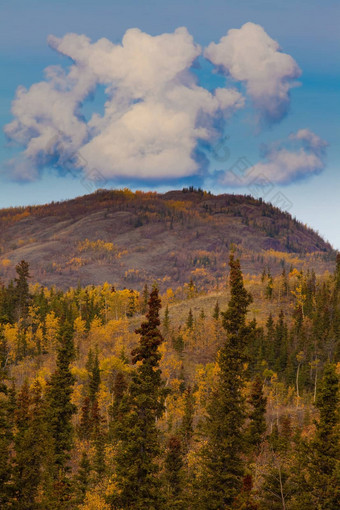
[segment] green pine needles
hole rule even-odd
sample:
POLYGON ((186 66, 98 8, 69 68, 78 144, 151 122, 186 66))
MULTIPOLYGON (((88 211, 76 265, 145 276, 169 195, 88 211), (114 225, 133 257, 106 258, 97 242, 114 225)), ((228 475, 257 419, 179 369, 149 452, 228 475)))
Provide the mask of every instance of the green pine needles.
POLYGON ((116 481, 118 489, 118 495, 114 499, 112 508, 140 510, 148 509, 157 510, 162 508, 161 485, 159 474, 159 465, 160 447, 159 432, 156 423, 164 411, 164 403, 166 392, 159 367, 160 355, 158 348, 163 340, 159 328, 160 324, 159 313, 161 303, 158 295, 158 291, 155 287, 150 295, 146 320, 136 332, 140 337, 139 345, 132 353, 132 361, 137 366, 132 376, 130 385, 120 403, 120 423, 114 428, 117 442, 116 469, 116 481))
POLYGON ((244 472, 243 452, 245 451, 245 440, 243 430, 245 418, 245 403, 242 393, 244 377, 245 348, 250 329, 246 324, 246 317, 249 305, 253 299, 245 289, 239 261, 234 259, 233 253, 229 260, 230 270, 230 286, 231 296, 227 311, 222 313, 224 330, 226 330, 226 338, 225 343, 218 355, 218 363, 220 371, 218 384, 213 393, 210 404, 207 410, 207 416, 204 430, 206 437, 206 442, 202 449, 202 469, 199 494, 198 508, 206 510, 223 510, 230 507, 241 489, 244 472))

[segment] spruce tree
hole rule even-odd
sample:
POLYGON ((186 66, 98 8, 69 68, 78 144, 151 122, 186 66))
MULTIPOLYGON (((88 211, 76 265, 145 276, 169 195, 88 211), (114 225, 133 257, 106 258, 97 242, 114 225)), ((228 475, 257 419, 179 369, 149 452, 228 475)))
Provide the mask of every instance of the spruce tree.
POLYGON ((115 430, 115 440, 117 444, 117 450, 115 463, 118 492, 112 503, 114 508, 130 510, 143 510, 147 508, 151 510, 158 510, 163 508, 160 488, 159 467, 158 459, 160 454, 160 440, 156 422, 161 416, 164 410, 164 402, 166 394, 159 367, 160 355, 158 348, 163 340, 159 328, 160 324, 159 313, 161 305, 157 288, 154 288, 150 295, 146 320, 136 332, 140 337, 139 346, 132 351, 132 362, 137 365, 132 377, 128 390, 121 399, 120 407, 121 419, 115 430))
POLYGON ((39 382, 35 382, 31 392, 26 381, 22 387, 18 396, 15 414, 16 432, 14 439, 15 455, 13 474, 16 504, 15 508, 18 510, 34 510, 37 508, 36 499, 39 486, 42 481, 42 472, 48 452, 47 452, 49 445, 47 439, 48 435, 47 430, 47 425, 44 419, 44 404, 42 399, 41 386, 39 382))
POLYGON ((13 422, 12 417, 15 406, 5 379, 4 373, 0 371, 0 508, 4 509, 11 508, 11 502, 13 494, 13 484, 11 479, 12 473, 11 449, 13 438, 13 422))
POLYGON ((90 399, 87 395, 84 399, 81 409, 80 423, 78 429, 78 434, 81 439, 89 440, 90 438, 92 428, 91 415, 91 404, 90 399))
POLYGON ((184 414, 181 425, 180 431, 182 438, 182 444, 183 444, 182 448, 184 453, 188 453, 194 431, 193 426, 195 399, 192 392, 190 385, 185 391, 184 400, 184 414))
POLYGON ((265 295, 267 299, 271 300, 273 296, 273 279, 269 271, 268 274, 268 278, 267 285, 265 291, 265 295))
POLYGON ((191 330, 193 327, 194 321, 192 309, 190 307, 186 323, 187 328, 191 330))
POLYGON ((219 303, 217 300, 214 308, 213 317, 216 321, 218 320, 220 315, 220 310, 219 303))
POLYGON ((114 439, 116 435, 116 431, 122 417, 122 409, 121 405, 123 397, 127 389, 127 382, 125 377, 122 372, 117 372, 114 380, 113 389, 113 399, 112 403, 109 407, 109 438, 114 439))
POLYGON ((59 341, 56 371, 52 375, 48 385, 46 395, 47 405, 46 416, 52 440, 53 449, 52 456, 53 462, 50 467, 50 471, 54 479, 54 484, 52 489, 52 493, 49 497, 51 505, 55 505, 55 509, 67 509, 71 503, 71 498, 72 492, 69 474, 70 468, 69 466, 70 454, 73 444, 73 430, 72 417, 76 411, 76 407, 71 401, 73 386, 75 380, 70 370, 70 364, 74 357, 73 332, 72 326, 66 320, 59 331, 59 341))
POLYGON ((252 384, 251 394, 249 400, 251 407, 251 411, 249 415, 250 421, 248 431, 248 439, 250 444, 256 449, 260 444, 264 437, 264 434, 266 430, 266 421, 265 417, 266 413, 266 404, 267 400, 264 396, 263 391, 263 382, 260 376, 258 374, 252 384))
POLYGON ((168 333, 170 325, 169 309, 167 304, 165 311, 163 321, 163 328, 164 334, 168 333))
POLYGON ((104 420, 100 412, 99 406, 97 400, 93 403, 91 419, 92 423, 92 438, 95 450, 94 458, 92 463, 94 472, 95 472, 98 481, 102 478, 106 470, 105 459, 105 451, 106 435, 104 431, 104 420))
POLYGON ((76 503, 78 504, 82 504, 85 498, 87 490, 88 490, 90 485, 91 469, 91 465, 86 451, 83 451, 82 454, 81 459, 76 477, 76 494, 77 492, 76 503))
POLYGON ((308 470, 311 482, 310 489, 310 496, 315 508, 327 508, 327 510, 335 510, 339 508, 340 498, 340 447, 339 424, 339 380, 334 365, 328 364, 325 369, 316 401, 316 407, 318 408, 320 417, 316 425, 316 431, 315 436, 310 446, 310 461, 308 466, 308 470))
POLYGON ((16 267, 17 276, 15 279, 15 289, 16 303, 17 319, 21 318, 26 319, 28 313, 29 297, 30 299, 29 292, 28 278, 30 278, 29 269, 29 264, 23 259, 16 267))
POLYGON ((181 441, 177 436, 171 436, 168 441, 165 459, 165 478, 166 500, 165 508, 171 510, 187 510, 187 503, 184 496, 184 474, 183 469, 184 465, 183 460, 183 453, 181 441))
POLYGON ((142 314, 145 314, 147 310, 148 305, 149 295, 148 285, 146 284, 145 283, 142 294, 141 311, 142 314))
POLYGON ((222 314, 224 327, 226 331, 226 339, 225 344, 219 352, 218 363, 220 371, 217 387, 214 391, 207 412, 207 417, 205 425, 206 443, 202 450, 202 467, 201 486, 198 508, 206 510, 222 510, 231 506, 241 488, 244 472, 244 466, 243 453, 245 449, 245 441, 243 431, 243 427, 245 419, 245 404, 242 392, 244 381, 244 366, 245 358, 244 351, 249 333, 249 328, 246 324, 246 317, 249 305, 252 299, 244 286, 239 260, 235 260, 232 253, 229 260, 230 270, 230 288, 231 296, 227 311, 222 314))
POLYGON ((273 351, 274 349, 274 364, 273 368, 277 373, 281 373, 285 370, 287 363, 287 346, 288 334, 287 327, 284 320, 284 314, 282 310, 281 310, 279 315, 279 319, 275 327, 274 340, 273 351))

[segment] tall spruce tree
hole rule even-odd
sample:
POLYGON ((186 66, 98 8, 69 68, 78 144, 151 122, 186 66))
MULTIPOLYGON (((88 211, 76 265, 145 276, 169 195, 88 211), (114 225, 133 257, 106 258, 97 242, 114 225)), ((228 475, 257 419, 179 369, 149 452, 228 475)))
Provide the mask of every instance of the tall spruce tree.
POLYGON ((114 428, 114 439, 117 443, 117 452, 115 462, 118 495, 112 499, 113 508, 128 510, 157 510, 162 508, 158 460, 160 453, 160 440, 156 422, 161 416, 164 410, 164 402, 166 393, 159 368, 160 354, 158 349, 163 340, 159 328, 160 324, 159 313, 161 305, 157 288, 154 288, 150 295, 146 320, 136 332, 140 337, 139 346, 132 351, 132 362, 137 365, 132 377, 128 390, 121 399, 120 408, 120 419, 118 426, 114 428))
POLYGON ((339 508, 340 500, 340 439, 339 416, 339 380, 334 365, 328 364, 325 368, 316 403, 320 416, 316 426, 316 431, 315 436, 310 446, 310 461, 308 467, 310 483, 310 496, 312 505, 311 508, 319 509, 335 510, 339 508))
POLYGON ((37 380, 30 391, 27 381, 24 383, 18 395, 15 416, 16 432, 14 438, 15 459, 14 463, 13 476, 16 503, 14 507, 18 510, 35 510, 38 506, 36 499, 39 486, 42 481, 42 472, 47 456, 47 450, 49 446, 48 439, 47 424, 44 419, 44 403, 42 399, 41 385, 37 380))
POLYGON ((244 471, 244 461, 242 455, 245 449, 245 441, 243 431, 243 427, 245 419, 245 402, 242 393, 244 382, 244 368, 245 356, 244 351, 249 333, 249 328, 246 324, 246 317, 249 305, 252 300, 251 296, 244 287, 243 278, 239 261, 231 254, 229 263, 230 267, 230 288, 231 296, 227 311, 222 314, 224 327, 226 331, 226 339, 225 344, 218 354, 219 376, 217 387, 213 392, 212 398, 207 410, 207 417, 205 425, 206 443, 202 450, 202 472, 198 508, 206 510, 224 510, 232 505, 242 486, 244 471))
POLYGON ((65 509, 70 508, 71 502, 71 483, 69 474, 70 468, 69 466, 70 454, 73 444, 73 432, 72 417, 76 411, 76 407, 71 401, 73 386, 75 380, 70 370, 70 364, 74 357, 73 329, 69 322, 65 321, 59 331, 59 341, 57 361, 57 367, 48 384, 46 395, 47 405, 46 415, 52 440, 53 450, 52 457, 53 461, 50 467, 50 471, 54 479, 52 494, 49 495, 50 503, 56 509, 65 509))

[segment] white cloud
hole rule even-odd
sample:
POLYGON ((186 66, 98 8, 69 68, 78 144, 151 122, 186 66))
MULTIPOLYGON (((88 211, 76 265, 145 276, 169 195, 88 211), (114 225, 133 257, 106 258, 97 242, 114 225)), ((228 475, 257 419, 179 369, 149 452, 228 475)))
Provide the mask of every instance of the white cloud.
MULTIPOLYGON (((235 88, 218 88, 212 92, 198 85, 191 66, 202 50, 183 26, 169 34, 151 36, 136 29, 127 30, 121 44, 114 44, 105 38, 93 43, 84 35, 68 34, 61 38, 49 36, 49 43, 55 50, 71 59, 72 63, 67 72, 57 65, 45 69, 46 80, 27 88, 19 87, 12 106, 14 120, 4 128, 7 136, 25 148, 19 159, 10 161, 6 168, 14 179, 37 180, 41 168, 53 164, 64 170, 81 171, 90 179, 101 177, 107 179, 174 179, 202 173, 203 169, 196 153, 198 140, 211 141, 217 134, 214 121, 222 116, 226 118, 245 105, 245 97, 235 88), (82 104, 98 85, 103 85, 107 96, 103 116, 95 112, 88 121, 82 116, 82 104)), ((289 56, 280 52, 277 43, 270 38, 260 26, 248 23, 239 30, 232 30, 217 44, 211 43, 204 54, 217 65, 222 65, 238 81, 245 82, 248 93, 262 115, 273 120, 280 118, 287 109, 292 78, 298 76, 299 70, 294 60, 289 56)), ((285 183, 321 171, 324 164, 325 142, 307 129, 302 129, 289 137, 290 148, 281 143, 269 147, 264 160, 252 168, 252 179, 257 175, 265 175, 274 182, 285 183)), ((224 174, 223 183, 230 185, 240 185, 231 174, 224 174)), ((244 185, 250 180, 245 176, 244 185)))
MULTIPOLYGON (((5 127, 5 133, 9 138, 26 147, 23 155, 29 162, 27 168, 32 168, 32 174, 37 176, 36 167, 42 166, 49 163, 53 159, 57 159, 62 163, 86 141, 88 134, 88 128, 85 122, 81 117, 79 109, 82 102, 95 87, 95 78, 86 70, 81 70, 76 66, 71 66, 68 75, 60 67, 50 67, 45 70, 46 81, 34 84, 28 90, 24 87, 18 87, 12 106, 12 112, 15 118, 12 122, 5 127), (61 141, 63 149, 60 153, 61 141)), ((18 164, 17 173, 21 165, 18 164)))
POLYGON ((33 85, 29 90, 19 88, 12 110, 16 119, 4 129, 8 137, 26 146, 25 155, 33 164, 42 166, 54 161, 62 166, 74 153, 79 157, 73 157, 74 166, 83 167, 85 174, 92 175, 94 167, 105 178, 125 177, 130 178, 173 178, 187 176, 201 171, 194 154, 199 139, 209 140, 216 133, 213 128, 214 116, 222 113, 227 116, 237 109, 244 106, 244 97, 235 89, 217 89, 214 94, 197 85, 190 67, 201 51, 186 28, 178 28, 174 33, 151 36, 136 29, 127 30, 121 44, 116 45, 105 38, 93 43, 84 35, 68 34, 61 38, 49 36, 49 44, 57 51, 71 58, 73 63, 67 75, 59 66, 46 69, 46 81, 33 85), (87 124, 81 116, 81 104, 99 83, 106 87, 107 100, 103 117, 95 113, 87 124))
POLYGON ((248 186, 253 183, 268 183, 285 185, 320 173, 325 168, 325 151, 327 143, 315 134, 307 129, 303 129, 290 135, 288 140, 273 144, 267 147, 265 153, 264 160, 249 168, 244 167, 246 171, 242 172, 232 169, 220 176, 220 183, 224 185, 239 187, 248 186))
POLYGON ((212 63, 220 67, 234 79, 245 83, 247 91, 260 115, 264 119, 268 121, 278 121, 286 114, 290 102, 289 91, 295 83, 291 81, 295 79, 300 75, 300 70, 297 64, 291 56, 281 52, 278 43, 272 39, 268 35, 260 25, 248 22, 239 29, 230 29, 226 36, 222 37, 218 43, 211 43, 204 52, 205 57, 209 59, 212 63))
POLYGON ((127 30, 120 45, 116 45, 104 38, 92 44, 89 39, 83 35, 69 34, 60 39, 52 36, 49 37, 49 44, 59 52, 70 57, 82 68, 90 69, 101 83, 125 88, 125 93, 134 98, 143 97, 145 93, 149 93, 162 87, 186 71, 193 61, 201 52, 200 47, 195 44, 192 37, 185 28, 181 27, 171 34, 164 34, 154 37, 143 32, 136 28, 127 30))
POLYGON ((290 134, 290 140, 295 141, 301 141, 303 145, 307 150, 311 150, 316 154, 323 156, 328 143, 320 138, 319 136, 312 132, 308 129, 301 129, 296 133, 290 134))

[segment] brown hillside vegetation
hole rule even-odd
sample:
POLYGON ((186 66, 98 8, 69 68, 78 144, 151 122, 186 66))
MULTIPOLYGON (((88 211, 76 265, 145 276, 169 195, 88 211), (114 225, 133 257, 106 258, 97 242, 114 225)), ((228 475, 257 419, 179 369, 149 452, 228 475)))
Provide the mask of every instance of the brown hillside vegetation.
POLYGON ((216 196, 206 192, 190 188, 163 194, 126 190, 103 190, 71 200, 44 205, 0 210, 0 275, 5 281, 13 277, 15 264, 24 259, 31 263, 33 280, 46 285, 54 284, 63 288, 74 285, 100 284, 107 281, 121 287, 141 288, 145 282, 157 280, 161 289, 179 286, 191 279, 201 288, 214 287, 225 279, 228 253, 232 244, 240 259, 245 273, 257 274, 265 268, 275 274, 292 265, 300 269, 313 266, 316 271, 324 271, 334 257, 332 247, 315 232, 278 208, 249 196, 224 194, 216 196))

